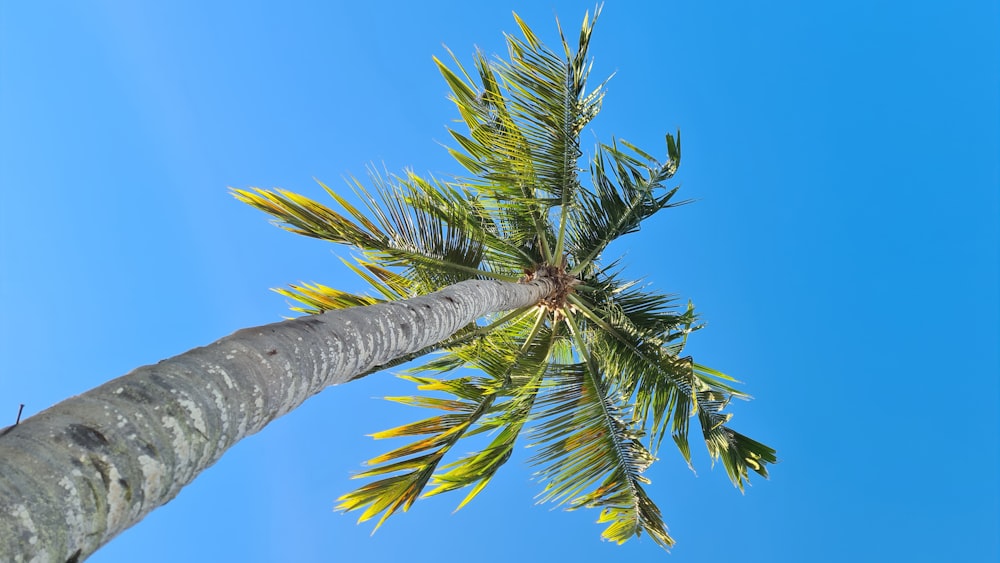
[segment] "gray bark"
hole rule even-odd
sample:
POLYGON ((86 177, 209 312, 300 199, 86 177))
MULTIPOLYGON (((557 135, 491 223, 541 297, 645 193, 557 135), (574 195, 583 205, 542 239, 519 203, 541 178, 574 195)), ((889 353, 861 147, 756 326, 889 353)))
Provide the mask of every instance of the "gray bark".
POLYGON ((0 560, 17 562, 80 561, 160 505, 169 501, 202 471, 217 461, 227 449, 330 385, 346 382, 404 355, 417 352, 444 339, 483 315, 536 304, 554 289, 553 281, 542 278, 523 284, 483 281, 462 282, 435 293, 404 301, 347 309, 241 330, 210 345, 146 366, 52 407, 0 433, 0 560))

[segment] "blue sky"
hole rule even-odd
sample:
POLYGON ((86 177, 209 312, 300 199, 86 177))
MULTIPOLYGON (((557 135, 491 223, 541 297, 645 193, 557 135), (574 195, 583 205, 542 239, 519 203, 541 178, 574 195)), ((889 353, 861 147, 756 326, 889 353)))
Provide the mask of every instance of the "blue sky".
MULTIPOLYGON (((374 398, 411 390, 387 373, 329 390, 237 446, 175 499, 101 550, 91 561, 458 561, 660 559, 679 561, 989 561, 1000 557, 998 406, 1000 155, 1000 15, 996 2, 673 2, 607 2, 593 41, 596 77, 617 73, 583 148, 617 135, 660 155, 664 133, 681 128, 685 154, 677 179, 694 204, 665 212, 618 247, 631 274, 695 302, 708 326, 689 345, 696 358, 739 377, 756 400, 735 406, 734 427, 777 448, 782 462, 741 496, 695 443, 697 476, 666 447, 648 476, 677 544, 668 557, 646 538, 619 547, 600 542, 595 512, 568 513, 533 504, 539 488, 520 454, 474 503, 453 515, 459 494, 422 501, 378 530, 331 511, 337 496, 357 485, 348 476, 384 446, 364 436, 421 414, 374 398)), ((288 304, 267 289, 305 280, 357 290, 328 245, 287 234, 229 196, 226 187, 283 187, 320 197, 314 177, 336 186, 369 164, 445 175, 459 171, 439 144, 455 114, 430 58, 448 46, 466 62, 476 46, 499 53, 514 9, 545 38, 554 40, 554 14, 573 31, 591 2, 368 2, 45 2, 2 3, 0 12, 0 426, 24 403, 26 416, 116 376, 251 325, 280 320, 288 304)))

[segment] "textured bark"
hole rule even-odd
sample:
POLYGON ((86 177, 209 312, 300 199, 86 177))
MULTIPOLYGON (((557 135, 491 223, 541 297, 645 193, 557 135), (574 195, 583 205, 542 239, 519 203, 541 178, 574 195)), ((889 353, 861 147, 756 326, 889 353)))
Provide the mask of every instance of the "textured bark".
POLYGON ((227 449, 328 386, 342 383, 392 360, 439 342, 483 315, 538 303, 555 289, 553 281, 543 278, 523 284, 468 280, 432 294, 398 302, 342 310, 241 330, 212 344, 136 370, 81 395, 68 399, 0 433, 0 559, 7 561, 81 561, 126 528, 171 499, 201 472, 219 459, 227 449))

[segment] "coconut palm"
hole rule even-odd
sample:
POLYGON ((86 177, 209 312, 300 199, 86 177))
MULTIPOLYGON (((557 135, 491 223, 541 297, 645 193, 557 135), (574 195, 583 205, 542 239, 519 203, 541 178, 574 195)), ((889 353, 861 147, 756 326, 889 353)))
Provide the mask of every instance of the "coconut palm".
POLYGON ((603 84, 588 90, 588 47, 596 16, 585 19, 575 49, 562 37, 562 55, 546 47, 516 15, 523 38, 507 37, 509 61, 491 60, 478 53, 471 70, 437 61, 465 127, 449 131, 458 147, 450 152, 466 169, 468 176, 445 181, 408 174, 387 178, 372 173, 370 187, 355 181, 354 188, 365 204, 363 212, 327 188, 346 213, 340 214, 312 200, 285 191, 238 191, 238 197, 269 213, 294 232, 352 246, 362 252, 353 268, 375 287, 378 299, 305 284, 282 293, 304 304, 300 310, 309 313, 410 298, 456 282, 473 279, 510 281, 551 280, 555 288, 539 302, 489 316, 483 324, 470 324, 434 348, 442 353, 403 376, 434 396, 390 398, 401 403, 438 410, 440 414, 375 434, 375 438, 416 437, 414 441, 368 461, 370 468, 356 476, 376 480, 340 498, 343 511, 362 510, 360 520, 378 517, 378 525, 398 509, 407 510, 417 498, 469 487, 461 507, 479 493, 510 456, 515 443, 530 421, 536 426, 527 432, 538 451, 532 459, 545 486, 541 499, 575 507, 601 508, 600 522, 609 523, 602 536, 619 543, 644 531, 663 547, 673 544, 658 510, 646 494, 644 472, 667 433, 690 464, 689 420, 696 415, 712 457, 721 460, 734 484, 741 489, 750 469, 766 477, 766 464, 775 461, 774 450, 730 429, 723 408, 732 397, 747 397, 733 387, 733 380, 682 355, 686 337, 698 327, 692 305, 677 308, 671 296, 642 289, 637 282, 624 279, 615 261, 600 261, 607 247, 661 210, 680 204, 663 184, 674 175, 680 160, 680 136, 666 135, 667 161, 663 163, 623 140, 598 147, 590 163, 589 187, 579 180, 580 133, 602 107, 603 84), (459 439, 484 433, 493 437, 482 451, 444 462, 459 439))
POLYGON ((690 464, 689 421, 696 416, 713 459, 720 459, 734 484, 741 489, 751 470, 765 477, 776 456, 772 449, 730 429, 724 408, 732 397, 745 398, 731 378, 682 355, 687 336, 700 327, 692 307, 625 278, 617 261, 602 259, 609 245, 661 210, 681 204, 666 185, 680 162, 680 135, 667 135, 665 163, 622 140, 598 146, 590 160, 588 182, 580 181, 580 133, 600 110, 604 84, 588 89, 588 47, 597 14, 585 18, 575 47, 561 35, 561 54, 550 49, 515 15, 523 37, 507 36, 509 61, 476 54, 472 68, 437 61, 464 125, 451 133, 457 146, 449 151, 467 172, 449 179, 371 173, 369 182, 352 182, 360 204, 324 186, 338 209, 285 190, 234 190, 236 197, 273 215, 287 230, 354 248, 350 266, 374 289, 371 295, 354 294, 313 283, 280 291, 298 302, 304 317, 238 332, 211 345, 141 368, 0 432, 0 508, 13 517, 0 519, 0 552, 44 559, 80 560, 170 498, 234 444, 323 389, 433 353, 429 360, 404 374, 429 396, 391 398, 439 413, 377 434, 376 438, 404 437, 414 440, 369 461, 369 468, 357 476, 373 480, 341 498, 340 508, 381 522, 423 496, 467 488, 460 507, 477 495, 507 460, 522 432, 534 445, 543 499, 569 508, 599 508, 604 538, 620 543, 644 532, 665 548, 673 544, 660 512, 646 493, 644 473, 668 433, 690 464), (457 442, 477 435, 488 444, 477 453, 448 457, 457 442))

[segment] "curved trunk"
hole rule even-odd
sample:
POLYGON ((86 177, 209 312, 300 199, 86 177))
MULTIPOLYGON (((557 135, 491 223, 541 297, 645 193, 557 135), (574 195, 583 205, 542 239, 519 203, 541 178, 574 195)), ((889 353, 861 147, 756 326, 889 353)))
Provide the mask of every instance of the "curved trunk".
POLYGON ((481 316, 538 303, 555 289, 552 280, 542 278, 523 284, 473 280, 459 283, 429 295, 403 301, 339 310, 239 331, 214 343, 142 368, 56 405, 0 433, 0 554, 10 561, 80 561, 160 505, 168 501, 240 439, 254 433, 326 387, 345 382, 405 355, 417 352, 444 339, 481 316))

